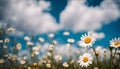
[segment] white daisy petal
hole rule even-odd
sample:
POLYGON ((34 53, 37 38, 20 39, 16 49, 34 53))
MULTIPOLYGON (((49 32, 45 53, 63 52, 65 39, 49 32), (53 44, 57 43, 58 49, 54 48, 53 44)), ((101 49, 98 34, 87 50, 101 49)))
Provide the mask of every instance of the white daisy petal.
POLYGON ((79 39, 82 39, 78 42, 79 46, 83 47, 87 47, 92 46, 95 42, 96 41, 95 36, 93 32, 88 32, 88 36, 87 34, 81 35, 83 36, 79 39))
POLYGON ((120 47, 120 36, 119 38, 115 38, 111 40, 110 41, 110 46, 115 47, 113 48, 117 48, 120 47))
POLYGON ((80 55, 78 62, 81 67, 88 67, 91 63, 92 65, 93 58, 91 54, 89 53, 84 53, 81 57, 80 55))

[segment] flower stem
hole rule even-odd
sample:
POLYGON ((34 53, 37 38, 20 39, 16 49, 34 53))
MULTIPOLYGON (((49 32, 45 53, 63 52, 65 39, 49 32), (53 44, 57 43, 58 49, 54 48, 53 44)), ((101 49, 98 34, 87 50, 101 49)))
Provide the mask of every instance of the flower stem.
POLYGON ((95 49, 92 47, 93 51, 94 51, 97 62, 98 69, 100 69, 98 58, 98 54, 97 56, 95 49))
MULTIPOLYGON (((113 58, 113 62, 115 60, 115 56, 117 51, 117 48, 115 48, 115 52, 113 58)), ((114 69, 116 67, 114 63, 114 69)))

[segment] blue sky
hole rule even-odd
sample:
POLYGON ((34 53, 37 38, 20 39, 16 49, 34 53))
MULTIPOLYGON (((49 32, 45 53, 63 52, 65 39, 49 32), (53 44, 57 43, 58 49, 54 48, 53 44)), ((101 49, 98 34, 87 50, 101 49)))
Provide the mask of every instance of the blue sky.
MULTIPOLYGON (((47 36, 51 32, 56 34, 55 39, 57 39, 60 44, 64 44, 66 43, 68 38, 73 38, 77 41, 80 40, 81 35, 87 33, 87 31, 92 30, 96 31, 97 33, 101 33, 105 35, 101 37, 94 45, 94 46, 98 46, 99 45, 104 47, 108 47, 109 45, 109 40, 116 37, 120 37, 120 12, 119 5, 115 2, 111 0, 110 1, 104 0, 82 0, 84 1, 76 0, 77 1, 71 0, 48 0, 42 1, 40 0, 36 1, 30 0, 29 2, 26 0, 25 1, 23 0, 19 1, 15 0, 6 1, 8 0, 2 1, 2 0, 0 1, 1 3, 3 2, 5 4, 0 6, 1 8, 1 12, 0 13, 1 17, 0 19, 2 24, 3 21, 7 23, 11 23, 12 26, 15 27, 18 33, 14 35, 22 34, 16 39, 20 39, 18 41, 22 42, 24 46, 25 42, 24 43, 23 38, 25 35, 34 34, 36 37, 35 42, 37 41, 37 37, 41 36, 47 40, 49 43, 47 36), (65 37, 61 34, 65 31, 68 31, 72 34, 68 37, 65 37)), ((118 0, 114 0, 116 1, 118 0)))

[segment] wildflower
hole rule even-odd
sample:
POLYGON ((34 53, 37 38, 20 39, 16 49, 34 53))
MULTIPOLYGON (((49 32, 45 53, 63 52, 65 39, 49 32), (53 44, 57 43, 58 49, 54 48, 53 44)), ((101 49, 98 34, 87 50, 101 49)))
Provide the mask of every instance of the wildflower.
POLYGON ((52 51, 54 49, 54 45, 50 45, 49 50, 50 51, 52 51))
POLYGON ((38 64, 37 63, 33 63, 33 66, 36 67, 37 67, 38 64))
POLYGON ((46 64, 47 63, 44 59, 44 61, 42 61, 42 64, 46 64))
POLYGON ((40 37, 39 36, 39 40, 38 38, 39 42, 43 43, 45 41, 44 38, 40 37))
POLYGON ((71 34, 68 32, 63 32, 64 37, 65 36, 69 36, 71 34))
POLYGON ((30 38, 27 36, 25 36, 24 39, 26 41, 30 41, 30 38))
POLYGON ((63 67, 69 67, 68 63, 66 62, 64 62, 63 65, 63 67))
POLYGON ((95 50, 95 54, 97 55, 101 55, 99 54, 103 55, 104 51, 102 47, 103 46, 97 46, 95 50))
POLYGON ((32 42, 27 42, 27 46, 33 46, 35 44, 32 42))
POLYGON ((4 63, 6 61, 4 59, 0 59, 0 63, 4 63))
POLYGON ((48 62, 46 65, 47 68, 50 68, 51 66, 50 62, 49 64, 48 62))
POLYGON ((62 56, 58 55, 57 55, 54 57, 56 61, 61 61, 62 60, 62 56))
POLYGON ((40 51, 41 46, 42 45, 38 45, 36 46, 40 51))
POLYGON ((92 65, 93 58, 91 54, 87 53, 86 53, 81 56, 79 58, 78 62, 81 67, 88 67, 91 63, 92 65))
POLYGON ((69 43, 74 43, 76 41, 74 39, 70 38, 67 40, 69 43))
POLYGON ((56 45, 58 43, 56 42, 58 41, 54 40, 52 41, 53 45, 56 45))
POLYGON ((117 48, 120 47, 120 36, 119 38, 115 38, 111 40, 110 41, 110 46, 115 47, 113 48, 117 48))
POLYGON ((3 41, 6 43, 9 43, 10 40, 7 38, 3 41))
POLYGON ((20 50, 22 45, 20 44, 22 43, 17 43, 16 46, 18 50, 20 50))
POLYGON ((31 69, 31 67, 26 68, 29 69, 31 69))
POLYGON ((11 27, 11 28, 6 29, 9 31, 7 32, 13 32, 15 29, 11 27))
POLYGON ((80 37, 81 41, 79 41, 79 46, 86 47, 92 46, 96 40, 95 38, 95 34, 92 32, 88 32, 87 36, 86 34, 84 35, 82 35, 81 39, 80 37))
POLYGON ((39 51, 39 48, 37 47, 33 47, 32 50, 35 51, 39 51))
POLYGON ((21 59, 23 60, 20 60, 20 64, 25 64, 26 63, 25 60, 21 59))
POLYGON ((0 40, 0 43, 3 43, 3 40, 0 40))
POLYGON ((17 60, 17 56, 16 55, 12 55, 14 56, 11 56, 11 60, 13 60, 13 61, 17 60))
POLYGON ((39 52, 38 51, 34 51, 31 55, 33 57, 37 56, 38 54, 39 56, 39 52))
POLYGON ((47 56, 51 56, 53 55, 49 52, 47 52, 47 56))
POLYGON ((47 36, 50 38, 53 38, 54 36, 55 35, 51 33, 47 36))

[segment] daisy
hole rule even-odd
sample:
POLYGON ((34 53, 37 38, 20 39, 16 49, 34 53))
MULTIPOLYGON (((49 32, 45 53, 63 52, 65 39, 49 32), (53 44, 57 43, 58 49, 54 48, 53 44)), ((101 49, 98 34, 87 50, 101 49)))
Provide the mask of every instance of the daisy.
POLYGON ((111 40, 110 41, 110 46, 111 46, 115 48, 116 48, 120 47, 120 36, 117 40, 117 38, 115 38, 111 40))
POLYGON ((64 37, 65 36, 69 36, 71 34, 68 32, 63 32, 64 37))
POLYGON ((69 63, 65 62, 62 64, 64 68, 65 66, 66 68, 70 66, 67 64, 69 63))
POLYGON ((35 51, 39 51, 39 48, 37 47, 33 47, 32 50, 35 51))
POLYGON ((30 41, 30 37, 26 36, 24 38, 25 41, 30 41))
POLYGON ((69 43, 74 43, 76 41, 74 39, 70 38, 67 40, 69 43))
POLYGON ((6 61, 4 59, 0 59, 0 63, 4 63, 6 61))
POLYGON ((0 40, 0 43, 3 43, 3 40, 0 40))
POLYGON ((91 63, 92 65, 93 58, 91 54, 90 53, 86 53, 81 56, 79 58, 78 62, 81 67, 88 67, 91 63))
POLYGON ((34 43, 29 41, 28 43, 27 41, 27 46, 33 46, 34 44, 34 43))
POLYGON ((9 38, 7 38, 3 41, 6 43, 9 43, 10 39, 9 41, 9 38))
POLYGON ((17 49, 20 50, 22 45, 20 44, 22 43, 17 43, 16 46, 17 49))
POLYGON ((49 50, 49 51, 53 51, 54 49, 54 45, 50 45, 49 50))
POLYGON ((45 41, 44 38, 40 37, 39 36, 39 40, 38 38, 39 42, 43 43, 45 41))
POLYGON ((51 33, 47 36, 50 38, 54 38, 54 34, 52 33, 51 33))
POLYGON ((46 66, 47 68, 51 68, 51 64, 49 63, 47 63, 46 66))
POLYGON ((95 42, 96 41, 95 37, 96 38, 94 33, 92 32, 88 32, 88 34, 82 35, 81 39, 80 37, 81 41, 78 42, 79 46, 86 47, 92 46, 95 42))
POLYGON ((58 55, 57 55, 54 57, 56 61, 61 61, 62 60, 62 56, 58 55))
POLYGON ((56 45, 58 43, 56 42, 58 41, 54 40, 52 41, 53 45, 56 45))
POLYGON ((33 65, 35 68, 38 64, 37 63, 33 63, 33 65))
POLYGON ((13 32, 15 29, 11 27, 11 28, 6 29, 10 32, 13 32))
POLYGON ((25 64, 26 63, 25 60, 21 59, 23 60, 20 60, 20 64, 25 64))

